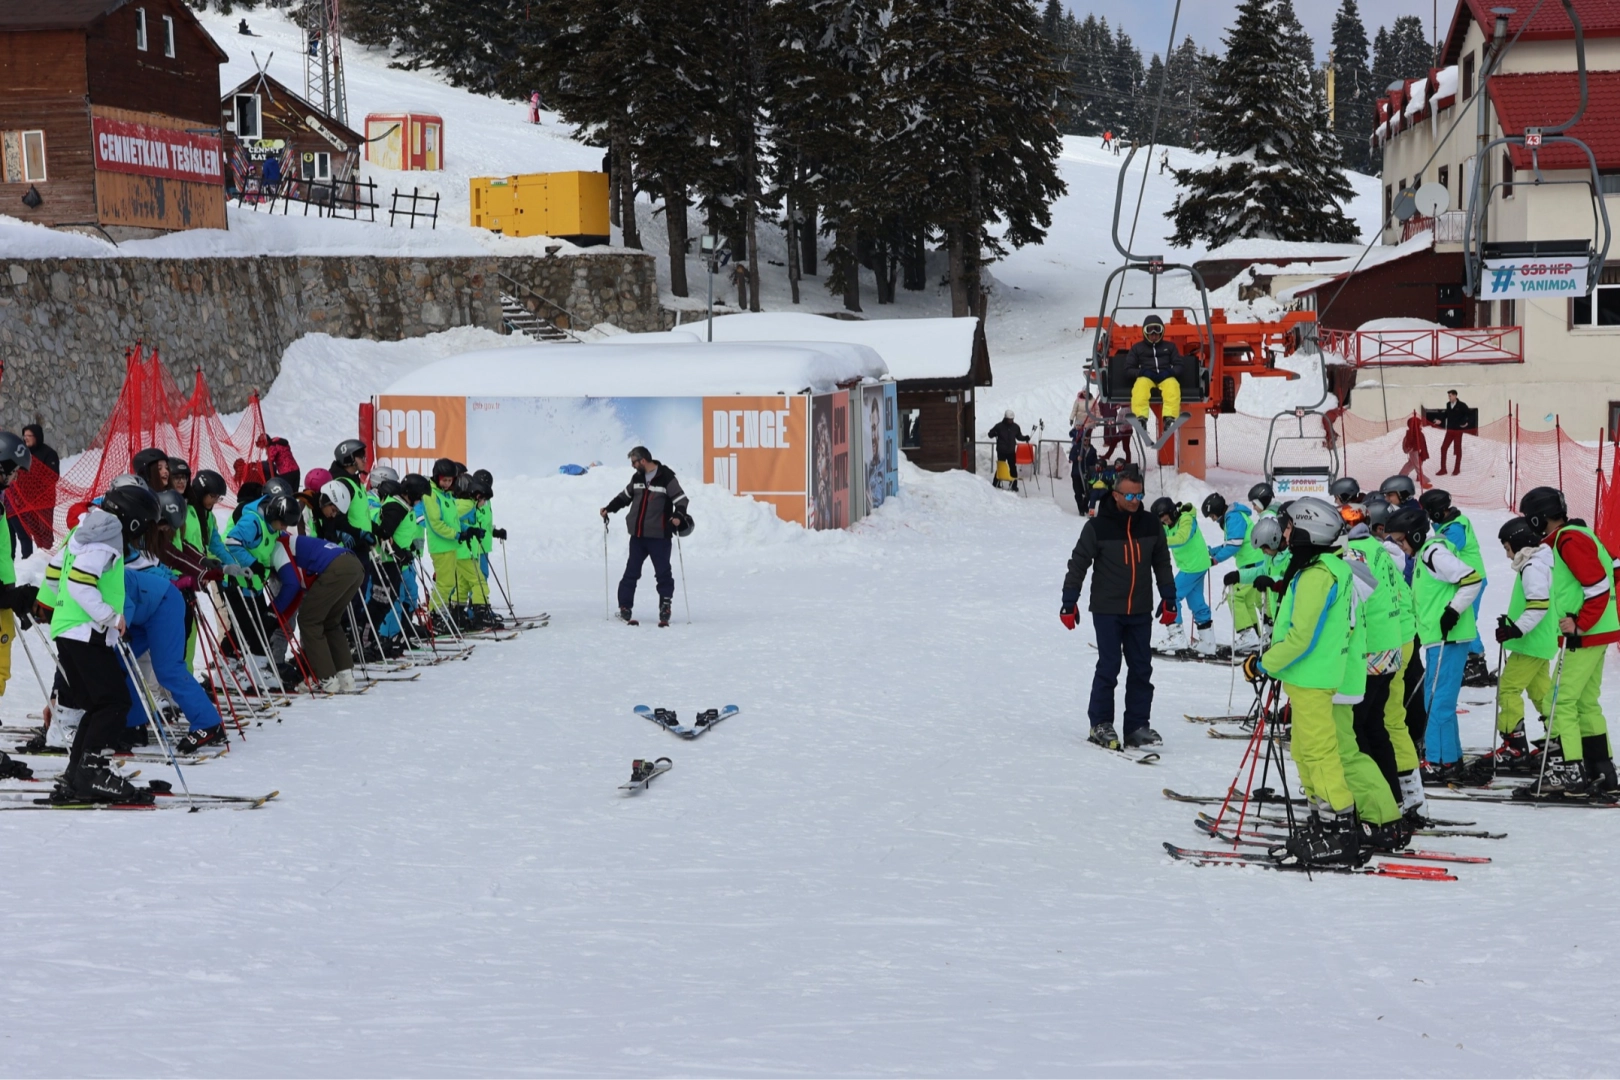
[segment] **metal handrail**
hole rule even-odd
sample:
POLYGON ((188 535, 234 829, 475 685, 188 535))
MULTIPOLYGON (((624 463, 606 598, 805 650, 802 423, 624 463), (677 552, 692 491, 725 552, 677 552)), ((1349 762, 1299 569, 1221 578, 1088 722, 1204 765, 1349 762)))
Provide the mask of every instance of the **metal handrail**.
POLYGON ((515 295, 531 297, 549 309, 550 314, 542 316, 536 311, 536 315, 543 318, 574 341, 579 342, 585 340, 573 332, 574 325, 582 321, 572 312, 539 293, 530 286, 513 278, 504 272, 497 271, 497 279, 503 285, 508 287, 510 292, 515 295), (558 314, 567 319, 567 325, 559 324, 555 319, 558 314))

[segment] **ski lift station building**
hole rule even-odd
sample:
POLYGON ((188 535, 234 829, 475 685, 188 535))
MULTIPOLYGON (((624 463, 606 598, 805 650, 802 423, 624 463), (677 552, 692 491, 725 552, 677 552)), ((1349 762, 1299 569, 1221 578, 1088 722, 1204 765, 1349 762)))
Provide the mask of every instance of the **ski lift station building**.
MULTIPOLYGON (((1359 385, 1383 383, 1378 392, 1353 395, 1351 411, 1374 420, 1400 418, 1417 408, 1443 405, 1447 389, 1466 386, 1465 397, 1487 421, 1505 415, 1511 400, 1529 425, 1553 415, 1577 438, 1589 439, 1604 429, 1612 439, 1620 422, 1620 384, 1613 365, 1620 346, 1620 248, 1612 245, 1589 295, 1585 275, 1571 274, 1566 287, 1526 293, 1519 276, 1484 274, 1465 325, 1437 325, 1426 339, 1422 332, 1357 334, 1369 312, 1337 303, 1322 316, 1325 345, 1338 348, 1360 371, 1359 385)), ((1495 74, 1485 80, 1497 18, 1488 0, 1458 0, 1452 9, 1438 69, 1391 87, 1378 102, 1373 147, 1383 155, 1384 245, 1399 245, 1429 234, 1434 265, 1448 256, 1457 269, 1407 287, 1427 289, 1429 306, 1440 312, 1463 298, 1466 208, 1475 189, 1476 107, 1484 105, 1490 140, 1560 125, 1576 113, 1580 95, 1574 32, 1561 3, 1519 3, 1503 24, 1508 47, 1495 74), (1387 218, 1404 192, 1446 191, 1446 208, 1397 221, 1387 218)), ((1522 143, 1496 146, 1483 164, 1490 193, 1479 234, 1486 245, 1571 242, 1603 251, 1602 203, 1611 221, 1620 224, 1620 5, 1608 0, 1572 0, 1584 28, 1588 100, 1583 116, 1567 133, 1590 147, 1597 175, 1579 146, 1551 138, 1535 155, 1522 143)), ((1302 300, 1319 312, 1337 288, 1321 288, 1302 300)), ((1367 272, 1394 274, 1398 262, 1367 272)))
POLYGON ((692 485, 693 478, 769 504, 780 518, 818 529, 848 527, 898 492, 896 387, 878 353, 864 346, 840 342, 707 343, 685 329, 660 334, 622 335, 598 343, 503 348, 457 355, 423 367, 388 387, 362 409, 362 434, 378 458, 403 473, 430 473, 434 459, 445 456, 504 476, 554 476, 574 466, 599 464, 613 475, 627 474, 627 452, 642 444, 692 485))

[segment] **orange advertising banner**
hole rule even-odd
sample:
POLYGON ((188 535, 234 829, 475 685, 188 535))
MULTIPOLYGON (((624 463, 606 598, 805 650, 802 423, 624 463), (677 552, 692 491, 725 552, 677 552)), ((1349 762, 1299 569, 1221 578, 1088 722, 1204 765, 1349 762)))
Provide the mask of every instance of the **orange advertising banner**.
POLYGON ((728 488, 733 494, 746 495, 774 504, 778 517, 804 525, 806 518, 808 399, 800 394, 768 397, 707 397, 703 399, 704 481, 728 488))
POLYGON ((465 462, 467 455, 467 404, 466 397, 385 395, 378 398, 375 413, 375 464, 391 466, 403 476, 409 473, 430 474, 434 460, 443 457, 465 462))

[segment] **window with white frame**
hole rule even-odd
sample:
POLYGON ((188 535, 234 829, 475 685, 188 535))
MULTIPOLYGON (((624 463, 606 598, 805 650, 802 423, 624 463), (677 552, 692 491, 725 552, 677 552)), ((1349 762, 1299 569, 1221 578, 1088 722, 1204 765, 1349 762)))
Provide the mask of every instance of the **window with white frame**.
POLYGON ((262 131, 260 97, 256 94, 237 94, 234 98, 233 108, 235 128, 235 132, 239 140, 257 140, 262 138, 262 131))
POLYGON ((141 51, 148 51, 148 40, 146 10, 138 7, 135 12, 136 20, 136 48, 141 51))
POLYGON ((1591 295, 1571 298, 1570 321, 1575 328, 1620 327, 1620 264, 1606 266, 1601 274, 1599 283, 1591 295))
POLYGON ((43 130, 0 130, 0 177, 7 183, 38 183, 47 181, 45 149, 45 136, 43 130))
POLYGON ((301 157, 301 179, 308 181, 326 181, 331 179, 331 161, 330 154, 326 152, 304 152, 301 157))
POLYGON ((164 25, 164 57, 172 58, 176 57, 175 38, 175 29, 173 17, 166 15, 161 17, 164 25))

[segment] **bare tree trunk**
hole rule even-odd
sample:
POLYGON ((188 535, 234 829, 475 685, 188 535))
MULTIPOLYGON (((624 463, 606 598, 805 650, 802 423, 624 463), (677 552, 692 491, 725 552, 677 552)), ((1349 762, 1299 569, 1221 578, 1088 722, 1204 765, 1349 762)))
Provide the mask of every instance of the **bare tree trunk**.
POLYGON ((671 292, 678 297, 689 297, 686 259, 688 242, 687 207, 687 193, 684 183, 671 179, 665 179, 665 213, 669 247, 671 292))
POLYGON ((622 137, 618 140, 619 151, 616 157, 619 167, 620 210, 622 222, 622 239, 624 246, 637 249, 642 248, 636 209, 635 189, 631 156, 627 142, 622 137))
POLYGON ((757 227, 758 213, 757 200, 751 196, 746 211, 749 254, 748 280, 749 284, 749 309, 752 313, 761 311, 760 298, 760 279, 759 254, 757 240, 757 227))
POLYGON ((806 205, 803 210, 804 219, 800 226, 801 264, 801 273, 813 277, 818 275, 817 252, 817 241, 818 229, 816 204, 812 202, 806 205))
POLYGON ((609 217, 611 226, 621 226, 619 181, 623 166, 619 159, 617 140, 611 140, 609 150, 605 157, 605 163, 609 178, 609 217))
POLYGON ((860 269, 857 246, 859 235, 857 229, 840 224, 837 230, 837 239, 843 274, 843 301, 845 309, 854 312, 862 311, 860 295, 860 269))
POLYGON ((903 273, 903 287, 909 291, 921 291, 927 288, 926 257, 923 232, 919 227, 908 227, 905 234, 904 249, 902 257, 903 273))
POLYGON ((786 213, 784 222, 788 267, 788 275, 792 303, 796 305, 800 304, 800 265, 798 243, 798 224, 795 220, 796 206, 794 197, 790 193, 786 200, 786 213))
POLYGON ((964 268, 963 224, 957 220, 947 225, 949 260, 949 275, 953 317, 965 317, 971 314, 967 293, 964 268))
POLYGON ((964 256, 964 271, 968 312, 977 313, 980 309, 983 216, 981 212, 981 166, 975 158, 970 165, 968 176, 968 198, 969 210, 968 219, 963 226, 964 256))

